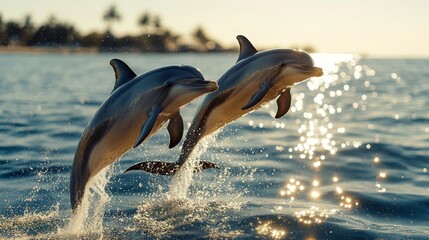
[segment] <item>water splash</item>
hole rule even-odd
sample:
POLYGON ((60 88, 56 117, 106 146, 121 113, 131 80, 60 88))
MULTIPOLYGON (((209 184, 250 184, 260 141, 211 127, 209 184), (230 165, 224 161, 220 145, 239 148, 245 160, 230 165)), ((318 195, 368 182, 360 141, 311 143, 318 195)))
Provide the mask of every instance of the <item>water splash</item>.
POLYGON ((181 234, 181 232, 190 232, 195 231, 195 226, 200 226, 197 231, 200 237, 206 235, 210 238, 227 237, 231 237, 240 235, 240 233, 234 230, 230 222, 237 219, 237 215, 242 209, 245 204, 245 202, 223 197, 222 199, 214 197, 209 199, 205 198, 172 198, 167 194, 154 194, 153 196, 146 198, 144 202, 138 206, 137 213, 132 217, 135 222, 134 227, 127 229, 131 232, 140 232, 157 238, 161 238, 173 234, 181 234))
MULTIPOLYGON (((198 238, 204 237, 211 238, 234 238, 243 236, 244 231, 239 229, 235 229, 231 222, 238 221, 237 215, 247 203, 241 198, 246 192, 245 190, 237 191, 230 179, 230 175, 229 168, 225 167, 220 170, 213 171, 212 174, 204 173, 194 175, 193 171, 194 167, 199 160, 201 156, 207 149, 210 143, 214 142, 218 132, 217 132, 203 139, 196 148, 186 164, 172 179, 169 188, 167 192, 163 192, 162 188, 144 199, 144 202, 137 207, 137 213, 133 216, 134 224, 126 230, 131 233, 136 232, 157 238, 162 238, 174 235, 181 236, 181 234, 189 235, 195 233, 198 238), (210 177, 212 181, 208 184, 206 178, 210 177), (205 178, 205 181, 199 178, 205 178)), ((253 177, 253 169, 243 169, 242 175, 243 179, 253 177)))
POLYGON ((215 141, 218 131, 202 139, 197 145, 194 150, 189 157, 188 161, 186 161, 179 171, 174 175, 171 181, 169 188, 169 196, 172 198, 182 199, 187 197, 188 190, 192 182, 193 173, 197 162, 200 160, 200 156, 206 151, 210 143, 215 141))
POLYGON ((65 233, 79 236, 82 235, 95 235, 102 238, 103 234, 103 219, 106 206, 110 200, 109 194, 105 191, 105 187, 109 181, 113 171, 113 167, 109 167, 104 169, 91 180, 87 186, 86 193, 83 198, 81 204, 76 211, 76 213, 71 215, 70 224, 64 229, 60 229, 58 233, 65 233))
POLYGON ((0 239, 4 239, 1 237, 21 238, 19 239, 27 238, 31 238, 33 232, 41 226, 45 228, 51 229, 55 229, 60 223, 60 215, 59 206, 58 204, 53 207, 53 209, 45 212, 32 212, 26 209, 22 215, 12 216, 4 216, 0 215, 0 239))

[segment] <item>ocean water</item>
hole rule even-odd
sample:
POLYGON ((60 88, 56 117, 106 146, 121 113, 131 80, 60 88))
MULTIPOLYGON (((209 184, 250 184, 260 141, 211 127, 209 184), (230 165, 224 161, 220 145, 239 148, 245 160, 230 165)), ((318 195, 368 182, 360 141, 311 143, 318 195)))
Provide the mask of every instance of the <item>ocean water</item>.
MULTIPOLYGON (((190 185, 184 187, 180 179, 139 172, 122 173, 135 162, 152 160, 175 161, 181 146, 168 150, 168 137, 166 126, 140 147, 129 152, 100 176, 91 192, 88 216, 77 219, 72 218, 69 196, 69 179, 73 156, 82 131, 97 109, 108 96, 113 86, 114 75, 108 61, 114 57, 126 61, 136 73, 171 64, 188 64, 199 68, 208 79, 215 80, 236 62, 237 54, 135 54, 61 55, 44 55, 0 55, 0 238, 41 239, 70 239, 79 238, 128 239, 132 238, 157 239, 429 239, 429 59, 362 59, 346 54, 313 54, 317 66, 324 67, 325 76, 313 78, 294 87, 292 108, 288 114, 277 120, 273 118, 277 108, 275 101, 227 126, 204 143, 196 157, 217 163, 222 169, 205 171, 188 176, 190 185)), ((181 109, 187 129, 201 99, 181 109)))

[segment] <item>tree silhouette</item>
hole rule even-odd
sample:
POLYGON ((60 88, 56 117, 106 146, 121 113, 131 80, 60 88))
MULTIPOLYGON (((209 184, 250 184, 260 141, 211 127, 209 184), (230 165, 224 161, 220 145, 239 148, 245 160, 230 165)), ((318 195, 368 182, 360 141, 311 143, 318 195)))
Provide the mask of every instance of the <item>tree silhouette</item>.
POLYGON ((194 39, 195 39, 199 46, 200 50, 207 50, 207 45, 210 41, 210 40, 207 36, 205 32, 200 25, 195 30, 192 35, 194 39))
POLYGON ((180 36, 173 34, 168 30, 166 30, 163 34, 162 36, 164 40, 164 43, 167 49, 171 51, 177 51, 178 47, 178 41, 180 37, 180 36))
POLYGON ((6 42, 7 44, 14 43, 18 43, 19 37, 21 34, 21 29, 18 23, 10 21, 6 23, 6 31, 7 37, 6 42))
POLYGON ((113 4, 106 12, 103 16, 104 21, 106 21, 108 29, 107 27, 107 31, 110 32, 111 32, 111 25, 116 21, 120 21, 121 17, 117 11, 115 6, 113 4))
POLYGON ((0 16, 0 45, 7 45, 7 35, 4 30, 5 30, 4 27, 3 19, 1 13, 0 16))
POLYGON ((4 25, 2 16, 0 13, 0 32, 4 31, 3 30, 3 26, 4 28, 3 24, 4 25))
POLYGON ((226 51, 221 46, 211 39, 208 36, 202 27, 197 27, 192 34, 195 44, 190 44, 180 41, 181 36, 174 33, 169 28, 162 25, 161 17, 147 12, 141 15, 137 22, 145 30, 147 34, 134 36, 128 35, 117 38, 110 33, 111 25, 115 22, 120 20, 121 18, 115 6, 110 6, 102 16, 108 27, 107 31, 103 33, 95 32, 86 35, 82 35, 76 31, 73 25, 59 21, 56 17, 52 15, 41 25, 34 25, 31 15, 26 15, 19 21, 6 21, 0 13, 0 45, 48 47, 73 47, 73 49, 81 47, 87 47, 98 48, 99 51, 151 52, 202 51, 226 51))
POLYGON ((26 15, 24 19, 24 24, 21 30, 20 39, 21 43, 24 45, 28 45, 34 33, 34 26, 32 20, 31 15, 26 15))
POLYGON ((77 32, 75 31, 73 26, 63 23, 58 22, 55 17, 51 16, 48 21, 48 22, 38 28, 31 37, 28 41, 27 45, 38 46, 69 46, 75 43, 77 36, 77 32))
POLYGON ((138 22, 139 25, 143 27, 145 33, 149 32, 148 31, 148 26, 150 25, 151 17, 149 13, 147 12, 143 14, 140 18, 138 22))
POLYGON ((32 22, 31 15, 26 15, 24 19, 24 28, 33 28, 33 24, 32 22))
POLYGON ((159 16, 156 16, 152 17, 149 12, 145 12, 140 18, 138 22, 138 24, 144 28, 144 33, 146 34, 153 33, 151 34, 159 33, 162 27, 161 20, 159 16), (150 27, 151 29, 153 31, 150 31, 150 27))
POLYGON ((160 17, 159 16, 155 16, 153 20, 153 25, 154 27, 156 32, 159 32, 162 26, 160 17))
POLYGON ((47 21, 47 25, 52 26, 54 26, 58 24, 58 22, 57 18, 53 15, 49 16, 49 17, 47 21))

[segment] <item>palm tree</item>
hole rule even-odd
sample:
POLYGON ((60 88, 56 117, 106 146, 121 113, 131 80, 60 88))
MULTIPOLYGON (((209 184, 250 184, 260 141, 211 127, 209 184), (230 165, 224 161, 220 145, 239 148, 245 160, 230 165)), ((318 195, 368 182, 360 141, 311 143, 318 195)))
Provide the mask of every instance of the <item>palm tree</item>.
POLYGON ((1 13, 0 16, 0 33, 1 33, 3 29, 3 24, 4 26, 3 22, 3 19, 1 13))
POLYGON ((26 15, 24 19, 24 28, 33 28, 34 26, 33 24, 31 15, 26 15))
POLYGON ((194 38, 199 45, 201 50, 207 50, 207 45, 210 41, 210 40, 207 36, 205 32, 202 28, 201 26, 200 26, 196 28, 192 35, 193 35, 194 38))
POLYGON ((48 19, 47 24, 49 26, 53 26, 58 24, 58 20, 57 19, 54 15, 50 15, 48 19))
POLYGON ((155 16, 153 20, 153 24, 155 28, 155 31, 158 32, 159 32, 160 28, 162 27, 161 20, 159 16, 155 16))
POLYGON ((143 27, 145 33, 148 33, 148 29, 147 29, 150 23, 151 19, 151 17, 149 13, 147 12, 143 14, 140 18, 138 22, 139 25, 143 27))
POLYGON ((34 24, 33 24, 31 15, 26 15, 24 19, 24 24, 22 28, 21 37, 20 35, 20 40, 23 45, 28 45, 34 33, 34 24))
POLYGON ((0 13, 0 45, 6 45, 7 43, 6 38, 7 40, 7 36, 4 31, 5 29, 5 27, 3 21, 2 15, 0 13))
POLYGON ((121 17, 117 11, 115 6, 113 4, 106 12, 103 17, 104 21, 108 22, 107 23, 108 27, 107 31, 109 32, 111 31, 111 27, 112 23, 116 21, 120 21, 121 17))

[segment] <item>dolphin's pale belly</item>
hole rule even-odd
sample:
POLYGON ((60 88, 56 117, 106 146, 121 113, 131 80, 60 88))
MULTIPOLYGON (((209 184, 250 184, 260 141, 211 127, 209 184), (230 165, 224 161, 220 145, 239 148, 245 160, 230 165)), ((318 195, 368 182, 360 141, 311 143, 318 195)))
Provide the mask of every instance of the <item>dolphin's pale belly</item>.
POLYGON ((259 108, 279 95, 276 90, 270 90, 263 99, 262 101, 253 107, 246 110, 240 110, 249 101, 250 97, 254 93, 258 90, 260 86, 257 81, 249 81, 248 84, 242 84, 233 91, 229 95, 224 102, 212 110, 207 118, 203 135, 206 136, 223 127, 227 124, 254 110, 259 108))
MULTIPOLYGON (((115 120, 106 134, 100 141, 99 143, 95 145, 91 152, 88 163, 88 168, 91 173, 90 176, 93 176, 107 166, 115 161, 131 149, 138 138, 143 124, 147 119, 147 115, 141 113, 135 114, 127 113, 129 114, 124 114, 115 120)), ((158 129, 162 127, 163 123, 168 120, 168 116, 164 114, 160 115, 155 124, 147 139, 149 139, 158 129)))

